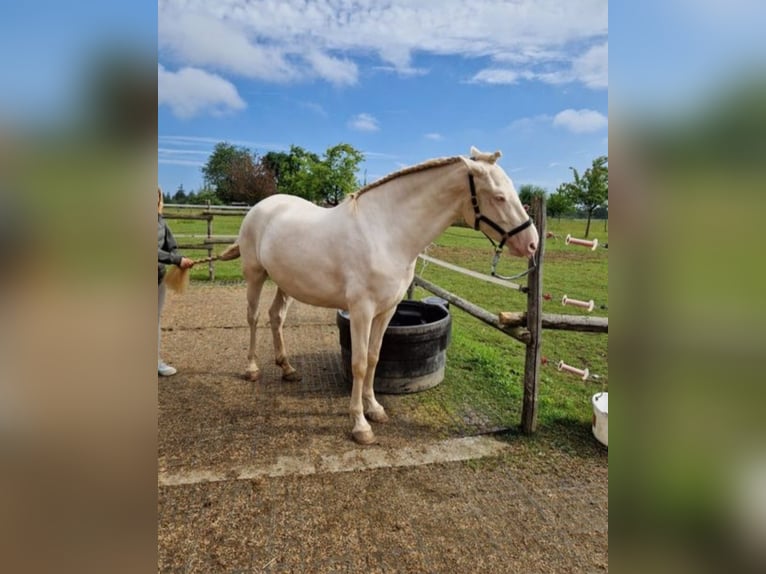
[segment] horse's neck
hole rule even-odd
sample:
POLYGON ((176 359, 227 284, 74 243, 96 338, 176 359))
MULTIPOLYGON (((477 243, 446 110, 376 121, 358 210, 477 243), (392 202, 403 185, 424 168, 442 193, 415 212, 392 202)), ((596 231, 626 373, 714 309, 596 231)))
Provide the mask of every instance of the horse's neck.
POLYGON ((447 165, 410 174, 384 185, 381 189, 370 191, 369 212, 376 220, 376 227, 386 231, 388 247, 408 260, 413 260, 459 216, 461 202, 469 195, 469 185, 467 175, 463 177, 466 171, 462 161, 447 165))

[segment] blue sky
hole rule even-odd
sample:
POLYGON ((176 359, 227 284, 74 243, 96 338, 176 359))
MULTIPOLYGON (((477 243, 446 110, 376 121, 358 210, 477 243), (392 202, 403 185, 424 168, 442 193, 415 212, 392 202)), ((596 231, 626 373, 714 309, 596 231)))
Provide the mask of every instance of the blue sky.
POLYGON ((407 165, 442 156, 467 155, 472 144, 482 150, 503 152, 501 163, 517 186, 528 182, 552 190, 571 177, 570 165, 583 170, 596 156, 608 153, 608 13, 606 0, 536 1, 459 0, 383 1, 347 0, 265 0, 261 1, 165 0, 158 5, 158 178, 164 190, 173 193, 181 183, 188 192, 202 186, 201 168, 216 142, 226 141, 258 152, 287 151, 292 143, 319 154, 341 142, 351 144, 366 155, 358 176, 370 182, 407 165))

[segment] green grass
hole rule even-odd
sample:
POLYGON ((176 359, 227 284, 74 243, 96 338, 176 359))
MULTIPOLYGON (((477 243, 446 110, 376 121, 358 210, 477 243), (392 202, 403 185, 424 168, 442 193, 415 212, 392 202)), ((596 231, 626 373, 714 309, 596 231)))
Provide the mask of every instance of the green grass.
MULTIPOLYGON (((510 405, 497 413, 498 425, 515 426, 520 421, 525 348, 522 344, 453 307, 453 340, 449 349, 445 380, 436 393, 422 393, 424 403, 433 400, 453 405, 480 404, 510 405)), ((608 389, 608 335, 545 330, 542 345, 542 356, 548 360, 542 368, 538 398, 538 423, 541 430, 569 433, 574 429, 587 440, 592 416, 591 397, 595 392, 608 389), (601 377, 597 383, 580 381, 577 377, 557 371, 555 365, 560 360, 580 368, 586 367, 601 377)), ((589 315, 607 317, 608 295, 608 249, 599 248, 595 251, 563 243, 567 233, 583 238, 585 221, 549 220, 547 230, 556 234, 559 239, 547 239, 543 266, 543 292, 552 298, 543 302, 543 312, 582 315, 587 313, 581 309, 561 306, 562 295, 585 300, 594 299, 597 308, 589 315)), ((420 261, 416 270, 424 278, 494 313, 526 310, 526 294, 490 284, 420 261)), ((470 229, 451 227, 427 250, 430 255, 477 271, 488 273, 493 249, 483 235, 470 229)), ((498 271, 506 275, 524 270, 525 261, 504 256, 498 271)), ((597 237, 601 246, 609 240, 602 221, 592 222, 590 237, 597 237)), ((431 294, 418 287, 413 296, 418 299, 431 294)))
MULTIPOLYGON (((453 334, 448 354, 445 381, 433 389, 413 396, 413 401, 421 413, 433 412, 435 417, 443 417, 444 410, 458 421, 477 406, 487 405, 492 424, 509 427, 517 426, 520 420, 525 347, 520 343, 452 306, 453 334)), ((564 435, 576 435, 588 442, 592 415, 591 396, 600 390, 608 390, 608 335, 545 330, 541 353, 548 361, 542 368, 538 399, 538 428, 543 432, 552 431, 555 440, 569 441, 564 435), (575 376, 558 372, 555 365, 560 360, 599 375, 599 382, 582 382, 575 376)), ((596 306, 592 316, 607 316, 608 296, 608 250, 600 247, 595 251, 563 243, 567 233, 583 238, 585 222, 581 220, 553 220, 548 221, 548 231, 555 233, 559 239, 547 239, 543 267, 543 292, 552 298, 542 303, 544 313, 588 314, 579 308, 561 306, 562 295, 585 300, 594 299, 596 306)), ((426 279, 494 313, 526 310, 526 294, 490 284, 420 261, 416 271, 426 279)), ((428 254, 461 266, 485 273, 489 271, 493 250, 483 235, 468 228, 452 227, 444 232, 428 250, 428 254)), ((242 281, 240 261, 215 263, 216 279, 222 281, 242 281)), ((213 234, 237 235, 241 218, 215 216, 213 234)), ((206 222, 169 220, 175 234, 206 233, 206 222)), ((504 256, 497 271, 506 275, 524 270, 526 263, 520 259, 504 256)), ((609 241, 603 220, 591 223, 591 238, 597 237, 601 245, 609 241)), ((193 271, 192 280, 207 281, 207 265, 201 265, 193 271)), ((206 252, 185 250, 185 254, 195 258, 205 256, 206 252)), ((419 300, 431 294, 418 288, 414 296, 419 300)))

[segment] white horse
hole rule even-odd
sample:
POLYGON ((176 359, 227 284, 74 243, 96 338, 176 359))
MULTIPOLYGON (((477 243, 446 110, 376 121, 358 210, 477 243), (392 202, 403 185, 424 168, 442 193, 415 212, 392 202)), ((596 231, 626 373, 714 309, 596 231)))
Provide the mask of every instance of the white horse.
POLYGON ((348 310, 350 322, 353 384, 350 405, 354 440, 364 445, 376 441, 368 420, 383 423, 389 418, 374 396, 373 381, 383 335, 414 274, 417 255, 460 216, 518 257, 533 257, 538 243, 538 233, 519 200, 511 180, 496 162, 502 153, 482 153, 471 147, 471 158, 455 157, 431 160, 392 174, 351 194, 339 206, 322 208, 293 195, 273 195, 254 205, 242 222, 237 242, 225 250, 219 259, 228 260, 241 256, 243 273, 246 279, 250 338, 246 377, 255 382, 261 376, 255 355, 259 299, 264 282, 268 275, 279 287, 269 311, 276 363, 283 371, 283 379, 293 381, 302 378, 288 361, 283 338, 283 326, 287 310, 293 298, 311 305, 348 310))

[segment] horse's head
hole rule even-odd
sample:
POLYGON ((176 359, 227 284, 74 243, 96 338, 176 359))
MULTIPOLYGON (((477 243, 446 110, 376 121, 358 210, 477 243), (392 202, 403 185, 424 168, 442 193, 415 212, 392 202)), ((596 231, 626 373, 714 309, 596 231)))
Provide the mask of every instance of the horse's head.
POLYGON ((504 171, 495 161, 502 155, 499 151, 492 153, 482 153, 472 146, 470 159, 462 158, 468 169, 469 176, 470 198, 467 193, 462 209, 464 220, 483 232, 497 244, 507 246, 511 253, 520 257, 532 257, 537 249, 539 239, 537 231, 520 201, 512 182, 504 171))

